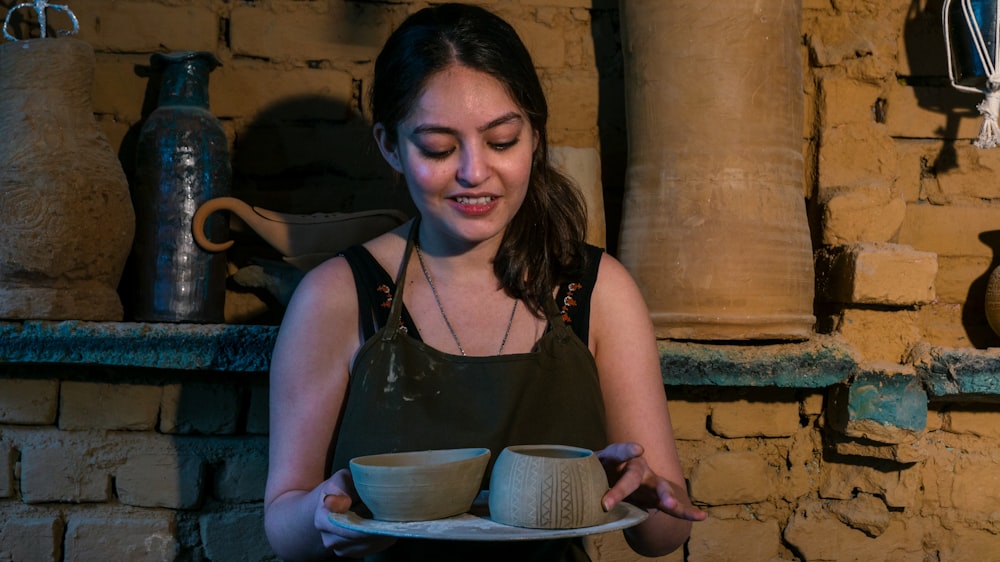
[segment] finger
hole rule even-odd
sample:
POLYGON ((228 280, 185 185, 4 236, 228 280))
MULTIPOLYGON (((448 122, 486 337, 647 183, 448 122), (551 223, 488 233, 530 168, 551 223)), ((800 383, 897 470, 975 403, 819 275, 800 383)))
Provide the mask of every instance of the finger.
POLYGON ((656 490, 656 508, 664 512, 677 516, 682 510, 679 502, 675 496, 672 486, 665 480, 661 480, 657 483, 656 490))
POLYGON ((604 465, 610 463, 619 464, 642 455, 644 450, 638 443, 630 442, 612 444, 599 451, 595 452, 598 458, 604 465))
POLYGON ((659 505, 656 507, 661 511, 678 518, 694 521, 699 521, 703 520, 707 517, 707 513, 689 504, 680 501, 674 491, 673 485, 669 482, 665 480, 661 480, 657 486, 657 495, 659 499, 659 505))
POLYGON ((352 473, 351 475, 350 470, 345 468, 338 471, 330 478, 330 482, 332 483, 346 494, 353 498, 357 498, 358 497, 354 483, 352 473))
MULTIPOLYGON (((602 505, 607 512, 612 509, 625 498, 633 495, 640 487, 643 481, 646 470, 646 464, 640 460, 625 463, 614 484, 605 494, 602 500, 602 505)), ((644 506, 640 505, 640 507, 653 507, 651 506, 644 506)))
POLYGON ((708 513, 704 511, 693 506, 688 506, 683 512, 680 516, 680 518, 692 521, 703 521, 708 518, 708 513))
POLYGON ((672 508, 667 508, 667 506, 662 504, 658 510, 677 518, 692 521, 702 521, 706 519, 708 514, 704 511, 690 505, 684 505, 675 501, 672 508))
POLYGON ((320 503, 328 510, 335 513, 343 513, 349 510, 357 498, 357 494, 349 469, 342 469, 334 473, 331 477, 321 488, 321 499, 320 503))
POLYGON ((322 493, 321 502, 326 509, 334 513, 344 513, 348 511, 354 502, 350 496, 340 493, 322 493))

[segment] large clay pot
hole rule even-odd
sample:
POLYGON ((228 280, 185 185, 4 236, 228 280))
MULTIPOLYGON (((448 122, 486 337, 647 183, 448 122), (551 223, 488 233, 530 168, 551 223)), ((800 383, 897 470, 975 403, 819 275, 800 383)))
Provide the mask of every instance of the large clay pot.
MULTIPOLYGON (((230 194, 232 171, 227 138, 219 120, 208 111, 208 75, 220 63, 211 53, 180 51, 165 55, 157 53, 151 56, 152 66, 163 70, 158 107, 151 113, 141 129, 138 142, 134 194, 137 228, 133 253, 136 281, 133 311, 136 321, 219 323, 224 321, 226 254, 207 252, 196 245, 192 231, 192 221, 197 208, 207 200, 230 194)), ((208 217, 205 228, 212 239, 226 239, 228 228, 223 216, 208 217)))
POLYGON ((629 155, 620 248, 620 259, 636 278, 647 300, 658 337, 703 340, 807 339, 813 331, 813 260, 804 198, 802 142, 803 97, 800 57, 800 2, 780 0, 734 0, 715 3, 691 0, 632 0, 621 2, 629 155))
POLYGON ((65 320, 120 321, 124 314, 117 290, 134 232, 134 218, 126 178, 115 153, 94 119, 91 98, 95 58, 89 44, 73 38, 47 38, 0 44, 0 238, 0 318, 65 320))

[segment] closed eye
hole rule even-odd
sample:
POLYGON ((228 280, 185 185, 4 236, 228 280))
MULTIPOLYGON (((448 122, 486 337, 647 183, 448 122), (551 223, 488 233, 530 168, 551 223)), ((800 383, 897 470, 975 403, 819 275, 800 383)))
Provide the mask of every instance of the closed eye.
POLYGON ((434 151, 424 148, 420 148, 420 152, 423 157, 436 160, 441 160, 446 158, 454 152, 454 148, 446 150, 440 151, 434 151))
POLYGON ((516 145, 519 141, 519 137, 516 137, 512 140, 507 142, 495 143, 488 143, 495 151, 501 152, 510 148, 516 145))

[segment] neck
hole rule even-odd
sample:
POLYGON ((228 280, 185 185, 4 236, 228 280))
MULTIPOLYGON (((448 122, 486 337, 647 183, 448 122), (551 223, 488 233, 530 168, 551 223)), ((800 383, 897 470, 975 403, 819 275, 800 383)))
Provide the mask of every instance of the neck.
POLYGON ((433 268, 442 275, 446 274, 451 277, 472 278, 487 271, 493 277, 493 262, 499 249, 502 234, 478 243, 469 243, 442 236, 438 233, 429 231, 422 223, 419 228, 416 242, 422 251, 425 259, 429 258, 434 264, 433 268))

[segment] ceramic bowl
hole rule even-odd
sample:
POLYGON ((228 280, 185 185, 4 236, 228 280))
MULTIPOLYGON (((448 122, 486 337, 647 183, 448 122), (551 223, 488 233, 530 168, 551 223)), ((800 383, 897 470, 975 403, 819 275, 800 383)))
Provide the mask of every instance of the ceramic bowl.
POLYGON ((375 519, 387 521, 423 521, 443 518, 467 512, 479 491, 491 452, 486 448, 464 448, 369 455, 352 459, 349 464, 357 492, 375 519))
POLYGON ((489 506, 491 519, 499 523, 521 527, 543 529, 571 529, 602 524, 607 518, 600 501, 608 488, 608 481, 602 466, 594 453, 587 449, 558 445, 524 445, 507 447, 498 456, 490 478, 489 506))

